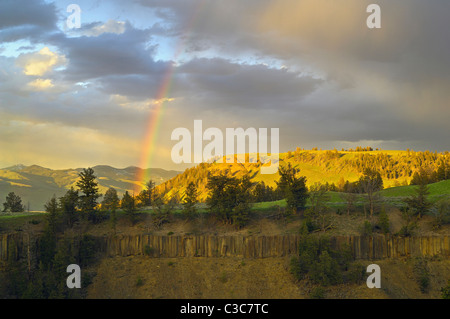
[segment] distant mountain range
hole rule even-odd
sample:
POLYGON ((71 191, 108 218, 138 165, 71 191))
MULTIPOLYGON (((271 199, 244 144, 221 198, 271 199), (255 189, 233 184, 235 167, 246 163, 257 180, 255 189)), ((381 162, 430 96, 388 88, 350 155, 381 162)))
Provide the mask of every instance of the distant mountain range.
MULTIPOLYGON (((39 211, 44 209, 44 204, 54 195, 58 197, 63 196, 68 189, 72 186, 76 187, 76 183, 79 177, 78 175, 83 168, 71 169, 54 170, 36 165, 27 166, 20 164, 5 168, 0 169, 0 210, 3 209, 3 203, 8 192, 14 192, 21 197, 24 205, 31 210, 35 210, 39 211)), ((109 187, 115 188, 118 192, 120 197, 126 191, 132 192, 136 185, 142 186, 139 182, 135 180, 138 172, 141 168, 131 166, 123 169, 120 169, 104 165, 99 165, 93 167, 99 186, 100 192, 104 194, 109 187)), ((147 169, 147 175, 158 185, 172 178, 180 173, 179 171, 167 170, 156 168, 147 169)))

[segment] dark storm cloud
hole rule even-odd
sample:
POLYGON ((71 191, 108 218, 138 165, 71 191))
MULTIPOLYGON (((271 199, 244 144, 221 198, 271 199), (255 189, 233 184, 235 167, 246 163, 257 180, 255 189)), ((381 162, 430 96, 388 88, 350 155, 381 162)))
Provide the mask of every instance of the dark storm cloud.
POLYGON ((227 60, 217 58, 213 59, 202 59, 191 60, 177 69, 177 75, 185 77, 187 83, 181 83, 200 99, 215 103, 210 103, 211 107, 233 107, 257 110, 279 108, 294 108, 300 105, 302 98, 312 92, 321 81, 308 76, 304 76, 298 72, 290 72, 286 69, 274 69, 264 65, 250 65, 234 63, 227 60))
POLYGON ((56 30, 57 12, 54 4, 49 4, 42 1, 14 0, 2 0, 0 3, 0 42, 11 42, 23 39, 35 40, 40 38, 44 33, 56 30))
POLYGON ((59 48, 63 52, 70 62, 66 69, 65 74, 68 80, 79 81, 114 75, 121 75, 138 74, 143 75, 156 74, 160 74, 165 71, 166 63, 162 62, 154 61, 152 57, 154 53, 155 46, 150 44, 150 33, 146 30, 138 30, 127 24, 124 32, 120 34, 110 33, 104 33, 95 37, 82 36, 69 38, 62 34, 48 37, 48 41, 59 48))

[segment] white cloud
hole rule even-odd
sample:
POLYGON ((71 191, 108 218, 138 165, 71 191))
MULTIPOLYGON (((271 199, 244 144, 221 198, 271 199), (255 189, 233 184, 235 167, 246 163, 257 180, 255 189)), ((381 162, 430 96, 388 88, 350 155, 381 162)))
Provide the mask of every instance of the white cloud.
POLYGON ((54 68, 65 64, 66 60, 64 56, 51 51, 48 47, 45 47, 39 51, 31 53, 22 54, 17 58, 16 62, 19 66, 23 68, 24 74, 31 76, 41 76, 49 72, 54 69, 54 68))

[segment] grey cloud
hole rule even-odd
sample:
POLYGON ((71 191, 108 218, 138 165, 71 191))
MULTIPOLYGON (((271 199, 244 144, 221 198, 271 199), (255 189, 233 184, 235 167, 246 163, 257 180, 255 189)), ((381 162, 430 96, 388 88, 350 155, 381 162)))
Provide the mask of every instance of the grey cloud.
POLYGON ((42 34, 56 30, 57 12, 55 5, 46 3, 42 1, 12 0, 4 0, 0 2, 0 42, 11 42, 23 39, 35 40, 41 37, 42 34))
POLYGON ((246 108, 258 110, 265 109, 294 108, 299 104, 303 97, 314 91, 316 87, 321 81, 307 76, 303 76, 297 72, 290 72, 285 69, 274 69, 264 65, 249 65, 234 63, 227 60, 215 58, 217 59, 195 59, 180 67, 177 72, 186 77, 186 84, 191 92, 199 98, 208 100, 214 108, 215 102, 221 101, 218 105, 228 105, 229 107, 246 108))
POLYGON ((121 34, 104 33, 96 37, 89 37, 85 36, 72 38, 68 38, 63 35, 49 37, 49 42, 59 47, 61 51, 65 53, 70 62, 65 72, 67 79, 78 81, 97 78, 112 75, 141 74, 158 73, 163 72, 165 63, 152 60, 154 46, 146 46, 151 37, 146 30, 138 30, 127 24, 125 32, 121 34))

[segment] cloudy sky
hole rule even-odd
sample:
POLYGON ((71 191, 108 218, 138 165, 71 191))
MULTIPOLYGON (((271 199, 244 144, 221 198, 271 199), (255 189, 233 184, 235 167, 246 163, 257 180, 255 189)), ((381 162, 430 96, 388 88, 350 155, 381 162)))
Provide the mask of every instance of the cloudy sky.
POLYGON ((120 167, 140 165, 146 136, 153 118, 159 114, 160 123, 150 166, 181 170, 186 167, 172 163, 170 152, 176 142, 169 138, 176 127, 192 128, 194 119, 203 119, 203 127, 280 128, 280 151, 317 147, 327 149, 368 145, 385 149, 450 150, 450 34, 449 29, 450 1, 444 0, 344 0, 183 0, 79 1, 1 0, 0 5, 0 168, 20 163, 27 165, 35 164, 53 168, 73 168, 104 164, 120 167), (381 6, 381 29, 369 29, 366 24, 368 4, 376 2, 381 6), (72 29, 67 26, 67 8, 72 2, 81 8, 81 27, 72 29))

